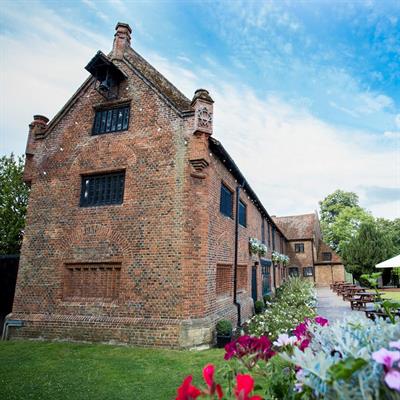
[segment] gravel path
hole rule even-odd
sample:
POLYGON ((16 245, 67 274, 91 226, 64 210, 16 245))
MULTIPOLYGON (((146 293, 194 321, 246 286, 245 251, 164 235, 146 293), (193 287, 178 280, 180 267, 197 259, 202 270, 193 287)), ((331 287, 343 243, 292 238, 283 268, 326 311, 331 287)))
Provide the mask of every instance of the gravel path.
POLYGON ((317 294, 318 302, 317 309, 318 315, 320 315, 327 318, 328 320, 333 322, 343 318, 349 315, 361 315, 365 317, 365 312, 361 311, 355 311, 351 310, 350 303, 343 301, 341 296, 339 296, 326 286, 322 288, 317 288, 317 294))

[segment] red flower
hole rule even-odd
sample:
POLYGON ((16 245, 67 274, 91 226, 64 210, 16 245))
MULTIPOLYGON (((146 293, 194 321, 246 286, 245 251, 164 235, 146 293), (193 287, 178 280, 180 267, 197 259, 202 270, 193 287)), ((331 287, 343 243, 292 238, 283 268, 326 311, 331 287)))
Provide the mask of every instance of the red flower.
POLYGON ((237 400, 263 400, 261 396, 256 395, 251 397, 249 397, 250 393, 253 391, 254 387, 254 380, 250 375, 246 374, 238 374, 236 378, 236 380, 235 395, 237 400))
POLYGON ((220 385, 214 382, 214 378, 215 366, 211 364, 209 364, 204 367, 203 372, 203 376, 204 380, 208 387, 208 394, 212 395, 217 394, 219 400, 222 399, 223 395, 222 389, 220 385))
POLYGON ((192 380, 192 376, 187 376, 184 380, 181 386, 179 388, 178 387, 176 400, 194 400, 199 396, 201 395, 201 391, 197 388, 196 387, 191 385, 192 380))
POLYGON ((203 377, 205 382, 210 389, 213 386, 214 382, 214 375, 215 369, 214 365, 210 364, 209 364, 205 366, 203 370, 203 377))
POLYGON ((251 337, 247 335, 243 335, 236 340, 227 344, 225 347, 226 352, 224 358, 226 361, 234 357, 240 359, 244 356, 248 355, 257 354, 254 360, 262 359, 266 361, 274 355, 276 354, 271 350, 272 344, 269 339, 265 336, 261 336, 260 338, 255 337, 251 337))

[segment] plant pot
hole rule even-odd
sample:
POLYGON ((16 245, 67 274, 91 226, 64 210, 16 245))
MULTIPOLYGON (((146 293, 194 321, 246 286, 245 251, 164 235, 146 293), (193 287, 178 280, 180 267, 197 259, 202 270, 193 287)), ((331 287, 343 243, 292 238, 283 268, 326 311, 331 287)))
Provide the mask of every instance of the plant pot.
POLYGON ((227 336, 225 335, 221 335, 217 334, 217 347, 220 348, 224 348, 226 344, 230 343, 232 340, 232 334, 227 336))

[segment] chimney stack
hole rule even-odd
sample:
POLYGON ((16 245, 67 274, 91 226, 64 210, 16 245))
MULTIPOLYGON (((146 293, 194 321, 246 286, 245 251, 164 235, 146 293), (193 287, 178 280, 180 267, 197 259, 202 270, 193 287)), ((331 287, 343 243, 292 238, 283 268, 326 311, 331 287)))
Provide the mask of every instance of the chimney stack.
POLYGON ((112 54, 112 59, 122 59, 125 52, 128 47, 130 47, 132 30, 128 24, 124 23, 118 22, 115 29, 116 31, 114 38, 112 54))
POLYGON ((29 125, 30 131, 29 130, 30 134, 29 136, 33 136, 32 139, 39 139, 43 138, 47 127, 47 123, 50 122, 48 118, 42 115, 34 115, 33 118, 33 122, 29 125))

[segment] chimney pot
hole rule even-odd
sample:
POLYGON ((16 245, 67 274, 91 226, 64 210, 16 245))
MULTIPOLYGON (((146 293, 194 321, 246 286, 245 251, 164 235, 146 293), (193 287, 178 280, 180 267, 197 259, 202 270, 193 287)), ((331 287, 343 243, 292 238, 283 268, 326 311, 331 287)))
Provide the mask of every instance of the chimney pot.
MULTIPOLYGON (((39 139, 43 138, 47 127, 47 123, 50 122, 48 118, 42 115, 34 115, 33 117, 33 121, 29 126, 30 130, 30 134, 29 136, 33 135, 31 139, 39 139)), ((29 146, 30 139, 29 138, 28 140, 28 148, 29 146)))
POLYGON ((126 49, 130 47, 131 41, 131 36, 132 30, 130 26, 126 23, 118 22, 115 28, 116 32, 114 36, 113 51, 112 51, 114 59, 122 59, 126 49))

